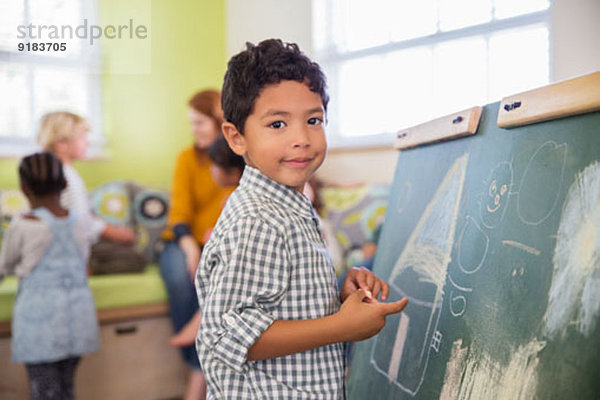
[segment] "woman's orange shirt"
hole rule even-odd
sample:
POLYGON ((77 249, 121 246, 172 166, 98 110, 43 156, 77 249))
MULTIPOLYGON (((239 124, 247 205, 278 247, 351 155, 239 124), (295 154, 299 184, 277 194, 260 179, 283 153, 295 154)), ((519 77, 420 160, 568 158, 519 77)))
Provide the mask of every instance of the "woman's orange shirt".
POLYGON ((178 224, 187 224, 197 242, 203 244, 205 232, 215 225, 222 209, 224 201, 235 188, 221 188, 213 181, 210 171, 211 161, 206 153, 191 147, 181 152, 177 157, 173 180, 173 184, 168 221, 168 226, 163 235, 163 240, 170 240, 174 239, 173 227, 178 224))

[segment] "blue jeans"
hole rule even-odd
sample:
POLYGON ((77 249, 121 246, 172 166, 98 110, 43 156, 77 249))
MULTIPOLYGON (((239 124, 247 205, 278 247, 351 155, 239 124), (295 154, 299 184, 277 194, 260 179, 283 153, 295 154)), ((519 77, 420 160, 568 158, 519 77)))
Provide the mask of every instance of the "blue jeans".
MULTIPOLYGON (((169 299, 170 313, 174 330, 177 333, 195 314, 199 309, 196 291, 186 266, 184 253, 176 242, 170 241, 165 243, 165 246, 160 255, 159 262, 161 274, 165 283, 169 299)), ((200 365, 195 346, 194 344, 189 346, 181 347, 182 354, 185 362, 192 368, 199 369, 200 365)))

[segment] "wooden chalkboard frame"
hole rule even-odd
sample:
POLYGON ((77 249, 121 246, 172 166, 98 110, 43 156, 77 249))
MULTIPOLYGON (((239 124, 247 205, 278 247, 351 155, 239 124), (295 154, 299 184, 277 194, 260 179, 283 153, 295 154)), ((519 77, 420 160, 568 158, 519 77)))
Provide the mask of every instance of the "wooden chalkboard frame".
POLYGON ((462 111, 447 115, 425 123, 399 131, 397 137, 394 148, 399 150, 406 149, 428 144, 474 135, 477 131, 482 112, 482 106, 477 106, 462 111))
POLYGON ((563 81, 540 88, 506 97, 502 99, 498 113, 497 126, 503 128, 507 128, 525 125, 600 110, 600 70, 593 73, 576 78, 563 81))

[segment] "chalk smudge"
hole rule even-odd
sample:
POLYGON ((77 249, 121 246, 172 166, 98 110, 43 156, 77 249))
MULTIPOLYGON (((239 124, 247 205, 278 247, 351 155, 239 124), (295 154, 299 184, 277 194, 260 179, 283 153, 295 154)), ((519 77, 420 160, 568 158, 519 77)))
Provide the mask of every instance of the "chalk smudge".
POLYGON ((573 321, 580 332, 586 336, 592 334, 600 309, 600 163, 594 162, 577 175, 574 182, 569 189, 561 217, 553 259, 554 270, 549 296, 549 302, 545 317, 545 334, 551 337, 564 330, 573 321))
POLYGON ((545 347, 545 342, 534 339, 526 345, 520 346, 513 352, 508 364, 504 366, 490 357, 485 351, 477 351, 467 348, 462 348, 462 340, 460 339, 453 343, 450 359, 447 364, 443 387, 440 396, 440 400, 468 400, 485 399, 508 400, 529 400, 535 397, 537 385, 537 369, 539 362, 537 355, 545 347))

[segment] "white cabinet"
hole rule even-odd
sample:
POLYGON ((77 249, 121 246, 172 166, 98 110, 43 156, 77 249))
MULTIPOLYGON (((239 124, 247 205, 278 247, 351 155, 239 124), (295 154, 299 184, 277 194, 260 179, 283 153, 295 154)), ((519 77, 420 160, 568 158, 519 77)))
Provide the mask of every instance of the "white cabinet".
MULTIPOLYGON (((138 307, 100 312, 101 349, 97 352, 83 357, 78 367, 75 386, 77 399, 98 400, 141 399, 145 400, 174 398, 183 396, 187 380, 188 369, 182 360, 179 350, 170 346, 167 341, 173 333, 169 317, 166 313, 166 306, 151 308, 138 307)), ((10 336, 0 337, 0 398, 7 400, 28 398, 27 376, 24 365, 12 364, 10 360, 10 336)))

